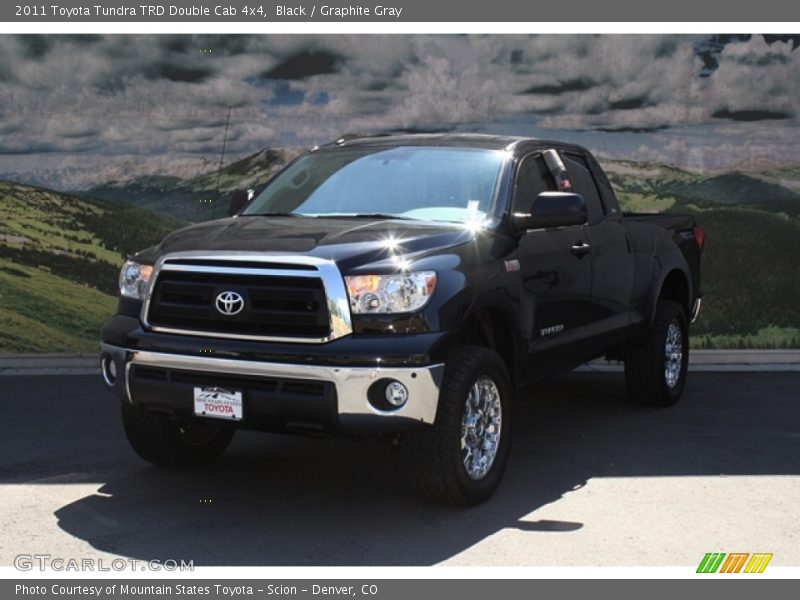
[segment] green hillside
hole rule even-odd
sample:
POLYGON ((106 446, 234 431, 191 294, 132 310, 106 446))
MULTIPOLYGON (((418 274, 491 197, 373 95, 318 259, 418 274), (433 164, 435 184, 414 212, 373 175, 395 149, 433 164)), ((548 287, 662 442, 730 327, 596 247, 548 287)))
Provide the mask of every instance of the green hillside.
POLYGON ((0 348, 0 352, 24 353, 33 352, 96 352, 100 325, 115 309, 116 299, 112 296, 95 289, 52 274, 41 268, 28 267, 0 258, 0 348))
POLYGON ((800 215, 800 194, 783 186, 752 175, 739 172, 733 172, 700 179, 694 182, 679 181, 666 183, 661 189, 664 194, 688 197, 720 204, 753 206, 773 212, 783 212, 795 216, 800 215))
POLYGON ((636 163, 629 161, 604 161, 603 165, 606 169, 610 180, 620 196, 621 202, 630 202, 628 209, 633 211, 666 210, 663 205, 636 204, 643 199, 654 201, 681 197, 723 205, 748 206, 775 213, 782 212, 795 217, 800 216, 800 174, 794 169, 747 173, 738 171, 708 175, 650 163, 636 163))
POLYGON ((800 224, 799 220, 754 209, 727 207, 701 207, 680 199, 671 210, 678 212, 692 212, 706 234, 706 244, 703 257, 703 279, 704 299, 701 317, 694 326, 695 341, 702 347, 798 347, 800 323, 800 280, 797 276, 796 252, 800 241, 800 224))
POLYGON ((121 182, 114 182, 93 188, 86 193, 90 196, 133 205, 184 220, 198 222, 227 216, 230 192, 239 189, 257 189, 264 185, 274 173, 295 157, 300 152, 292 149, 265 149, 228 165, 220 171, 215 171, 187 179, 168 176, 149 176, 121 182))
POLYGON ((124 257, 156 243, 168 233, 181 226, 181 222, 134 207, 78 197, 10 182, 0 182, 0 352, 43 352, 72 351, 91 352, 96 350, 100 324, 114 311, 118 271, 124 257))
POLYGON ((775 348, 800 347, 800 280, 797 276, 795 252, 800 242, 800 195, 790 188, 797 177, 797 170, 784 170, 762 174, 745 174, 737 172, 707 177, 667 167, 626 162, 608 164, 609 175, 624 212, 676 212, 693 214, 706 233, 706 242, 702 267, 703 306, 700 318, 693 327, 693 342, 698 347, 721 348, 775 348))

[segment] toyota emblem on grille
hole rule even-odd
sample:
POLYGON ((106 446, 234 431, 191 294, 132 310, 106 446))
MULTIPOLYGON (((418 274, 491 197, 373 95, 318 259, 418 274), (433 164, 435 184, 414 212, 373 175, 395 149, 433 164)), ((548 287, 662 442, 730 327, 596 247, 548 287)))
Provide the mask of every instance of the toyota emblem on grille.
POLYGON ((233 316, 241 312, 244 307, 244 299, 242 295, 236 292, 230 291, 224 291, 217 295, 215 302, 215 305, 218 312, 226 316, 233 316))

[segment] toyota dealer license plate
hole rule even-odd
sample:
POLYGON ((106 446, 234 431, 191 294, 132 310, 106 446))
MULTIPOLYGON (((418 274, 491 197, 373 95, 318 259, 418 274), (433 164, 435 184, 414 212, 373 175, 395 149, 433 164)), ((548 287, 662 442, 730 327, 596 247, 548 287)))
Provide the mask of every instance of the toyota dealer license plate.
POLYGON ((242 392, 216 387, 194 387, 194 410, 196 415, 200 416, 220 418, 231 420, 241 420, 243 403, 242 400, 242 392))

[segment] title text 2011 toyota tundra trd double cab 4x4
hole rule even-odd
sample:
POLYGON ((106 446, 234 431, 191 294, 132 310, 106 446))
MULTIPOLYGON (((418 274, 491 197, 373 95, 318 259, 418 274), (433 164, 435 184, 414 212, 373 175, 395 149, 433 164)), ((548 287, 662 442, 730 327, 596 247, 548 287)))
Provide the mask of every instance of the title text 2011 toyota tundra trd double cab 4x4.
POLYGON ((186 466, 205 464, 222 454, 237 428, 291 432, 397 432, 412 482, 423 496, 466 505, 487 499, 499 483, 509 455, 513 393, 527 383, 604 355, 623 359, 629 395, 640 403, 662 406, 676 403, 686 383, 689 323, 698 311, 702 232, 687 215, 623 216, 608 180, 590 153, 581 147, 552 141, 475 135, 349 137, 305 153, 282 170, 248 204, 232 206, 233 217, 187 227, 130 259, 121 269, 119 310, 102 328, 101 359, 103 377, 121 398, 123 426, 133 449, 146 460, 159 465, 186 466))

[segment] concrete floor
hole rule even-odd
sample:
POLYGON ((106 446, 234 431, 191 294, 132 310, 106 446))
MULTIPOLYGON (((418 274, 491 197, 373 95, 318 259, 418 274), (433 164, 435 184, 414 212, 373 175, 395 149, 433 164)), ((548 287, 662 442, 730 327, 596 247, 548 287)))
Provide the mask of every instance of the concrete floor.
POLYGON ((223 459, 207 469, 180 472, 163 470, 143 464, 128 448, 119 422, 117 405, 96 376, 5 376, 0 383, 0 532, 0 565, 11 565, 16 554, 44 553, 63 558, 116 557, 194 560, 195 565, 600 565, 695 566, 706 552, 773 552, 772 566, 800 566, 800 373, 692 373, 682 403, 670 409, 648 409, 627 404, 621 374, 581 371, 523 391, 516 405, 512 456, 503 484, 494 498, 482 506, 460 510, 416 501, 403 480, 399 454, 387 439, 313 439, 240 432, 223 459))

